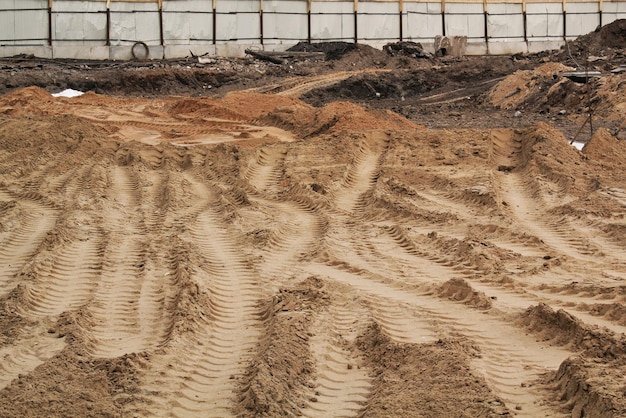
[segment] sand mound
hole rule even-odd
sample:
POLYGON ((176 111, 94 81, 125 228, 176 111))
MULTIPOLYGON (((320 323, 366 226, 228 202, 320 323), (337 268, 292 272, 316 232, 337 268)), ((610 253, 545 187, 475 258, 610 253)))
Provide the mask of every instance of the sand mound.
POLYGON ((478 376, 474 376, 469 362, 472 356, 479 355, 478 350, 467 341, 457 340, 442 340, 429 344, 400 344, 392 342, 375 323, 358 340, 358 346, 364 352, 367 364, 373 368, 375 377, 373 392, 366 407, 360 415, 364 417, 393 416, 415 417, 422 416, 444 416, 467 417, 508 415, 507 409, 478 376), (459 385, 457 379, 462 376, 472 376, 473 384, 459 385), (461 402, 450 401, 461 398, 461 402))
POLYGON ((587 144, 583 147, 582 152, 591 158, 602 162, 616 164, 622 164, 626 159, 626 141, 620 141, 607 130, 603 128, 599 128, 587 144))
POLYGON ((482 309, 486 309, 491 308, 492 304, 490 299, 482 292, 475 291, 468 282, 462 279, 451 279, 446 282, 440 287, 439 294, 442 297, 449 298, 450 300, 459 301, 471 306, 482 309))
POLYGON ((380 110, 367 110, 360 106, 349 102, 333 102, 321 108, 314 108, 298 101, 294 105, 278 107, 257 119, 255 123, 270 125, 291 131, 305 138, 316 135, 325 134, 334 134, 339 132, 354 131, 385 130, 389 129, 398 130, 419 130, 424 128, 390 111, 380 110))
POLYGON ((534 95, 545 89, 546 84, 553 84, 556 77, 559 73, 573 69, 560 63, 550 62, 540 66, 533 70, 520 70, 507 77, 494 86, 488 93, 488 99, 491 104, 503 109, 514 109, 522 104, 534 95))

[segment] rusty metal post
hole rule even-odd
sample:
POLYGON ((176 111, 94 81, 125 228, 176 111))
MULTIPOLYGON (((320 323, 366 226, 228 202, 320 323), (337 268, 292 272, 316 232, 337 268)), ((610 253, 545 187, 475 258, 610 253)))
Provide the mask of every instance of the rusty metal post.
POLYGON ((159 23, 160 41, 160 45, 164 47, 164 34, 163 19, 162 0, 158 0, 158 9, 159 23))
POLYGON ((48 46, 52 46, 53 31, 52 28, 52 12, 53 0, 49 0, 48 3, 48 46))
POLYGON ((307 42, 310 44, 312 41, 311 28, 311 16, 312 0, 308 0, 307 3, 307 42))
POLYGON ((403 40, 403 0, 399 0, 399 39, 401 43, 403 40))
POLYGON ((216 25, 217 27, 217 20, 216 1, 218 0, 213 0, 212 5, 212 31, 213 43, 215 46, 216 42, 217 32, 216 25))
POLYGON ((106 7, 106 46, 110 46, 111 45, 110 38, 111 15, 110 14, 110 0, 107 0, 106 7))
POLYGON ((357 44, 358 42, 358 0, 354 0, 354 43, 357 44))

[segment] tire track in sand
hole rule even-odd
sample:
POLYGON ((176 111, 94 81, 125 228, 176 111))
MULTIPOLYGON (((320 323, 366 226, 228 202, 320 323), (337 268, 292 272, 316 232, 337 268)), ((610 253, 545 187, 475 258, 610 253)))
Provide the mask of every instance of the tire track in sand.
POLYGON ((350 213, 358 209, 361 204, 360 200, 363 194, 371 189, 376 182, 378 174, 380 170, 380 164, 389 141, 387 134, 382 131, 371 131, 359 144, 358 148, 354 153, 354 157, 352 162, 348 167, 341 184, 338 190, 334 191, 333 195, 335 199, 336 207, 342 211, 350 213))
POLYGON ((311 353, 316 365, 316 385, 306 408, 301 411, 302 416, 311 418, 340 417, 350 417, 357 416, 367 399, 371 388, 371 379, 366 368, 360 366, 361 359, 345 347, 354 342, 359 333, 363 331, 366 325, 367 311, 353 301, 346 298, 335 301, 317 317, 311 331, 312 336, 309 341, 311 353))
MULTIPOLYGON (((595 261, 598 250, 567 223, 562 223, 553 222, 543 207, 539 196, 531 190, 529 183, 533 179, 526 179, 521 171, 511 170, 493 170, 495 193, 500 196, 499 201, 505 202, 503 209, 518 224, 529 233, 541 239, 545 244, 558 251, 565 251, 567 255, 586 261, 595 261)), ((492 164, 498 167, 518 167, 521 163, 521 142, 515 138, 511 131, 503 130, 493 130, 492 135, 492 164)))
POLYGON ((65 347, 65 339, 52 334, 48 333, 46 324, 40 324, 26 328, 19 339, 9 346, 0 348, 0 390, 9 385, 13 380, 21 375, 25 375, 54 356, 65 347))
MULTIPOLYGON (((315 389, 308 394, 310 401, 300 412, 304 417, 356 416, 367 398, 371 385, 367 370, 353 366, 358 361, 350 351, 345 348, 345 342, 352 332, 352 341, 356 336, 355 323, 359 322, 356 304, 352 303, 348 307, 334 304, 317 317, 309 344, 310 352, 316 368, 315 389)), ((260 205, 270 208, 279 220, 278 225, 270 234, 259 270, 276 291, 282 285, 287 286, 303 256, 315 246, 325 227, 325 221, 319 217, 315 204, 302 196, 292 195, 294 201, 265 199, 258 196, 250 197, 251 201, 258 201, 260 205)), ((262 149, 250 165, 246 175, 248 181, 259 192, 275 192, 277 184, 280 179, 285 151, 262 149)))
POLYGON ((151 358, 150 369, 145 371, 142 381, 143 391, 152 393, 151 400, 155 401, 155 406, 149 408, 149 416, 202 417, 221 417, 233 415, 237 377, 242 374, 252 355, 260 334, 258 302, 260 298, 259 287, 255 281, 256 277, 243 254, 239 252, 237 243, 215 205, 219 204, 218 200, 207 186, 185 172, 183 181, 191 186, 193 205, 183 216, 188 231, 185 235, 189 241, 190 249, 178 249, 178 272, 188 272, 190 280, 197 289, 197 294, 208 294, 208 306, 197 306, 200 311, 195 317, 189 317, 191 313, 181 312, 186 318, 184 323, 168 343, 151 358), (189 251, 193 251, 196 256, 190 258, 189 251))
POLYGON ((0 297, 5 297, 21 280, 17 275, 38 251, 38 247, 46 237, 47 233, 53 229, 56 222, 56 211, 34 200, 17 197, 6 191, 0 190, 0 199, 8 202, 15 201, 19 209, 19 219, 8 222, 9 234, 0 244, 0 297))
POLYGON ((518 328, 496 318, 448 301, 397 288, 384 282, 386 280, 371 274, 364 278, 364 272, 358 274, 326 265, 311 263, 308 270, 322 277, 348 285, 360 292, 383 300, 390 304, 403 304, 418 311, 422 320, 431 322, 439 332, 455 335, 460 334, 469 338, 481 348, 481 358, 474 361, 474 368, 484 376, 490 386, 506 403, 510 410, 518 409, 515 415, 528 417, 545 416, 566 416, 545 404, 543 394, 528 384, 539 378, 543 372, 557 369, 563 360, 572 354, 561 347, 552 347, 537 341, 518 328))
POLYGON ((244 176, 253 187, 260 192, 267 192, 271 193, 276 192, 279 179, 281 178, 283 164, 287 151, 284 147, 277 148, 275 145, 271 147, 267 146, 259 149, 255 158, 251 160, 245 173, 244 176))
POLYGON ((154 324, 162 319, 153 313, 158 311, 159 300, 154 294, 146 298, 142 291, 145 279, 146 251, 146 233, 141 212, 136 209, 140 207, 141 195, 140 186, 129 169, 117 166, 110 169, 110 179, 109 198, 103 203, 104 209, 103 227, 108 239, 104 254, 103 268, 100 283, 94 294, 94 299, 90 307, 94 325, 91 329, 92 344, 91 351, 95 357, 116 357, 129 353, 145 351, 162 343, 163 333, 154 333, 154 324))

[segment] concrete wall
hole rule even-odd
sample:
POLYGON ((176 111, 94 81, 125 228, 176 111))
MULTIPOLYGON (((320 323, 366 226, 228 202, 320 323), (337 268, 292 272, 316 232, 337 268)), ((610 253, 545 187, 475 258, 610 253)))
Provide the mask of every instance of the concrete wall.
POLYGON ((48 0, 0 0, 0 57, 22 53, 61 58, 132 59, 132 46, 140 41, 149 47, 149 58, 189 56, 189 51, 199 55, 207 53, 241 57, 248 47, 270 50, 283 50, 300 41, 354 41, 356 35, 359 42, 378 47, 398 39, 419 41, 429 50, 436 35, 468 36, 467 54, 500 54, 558 48, 563 42, 565 29, 568 40, 590 32, 599 25, 626 18, 626 1, 603 1, 601 15, 599 1, 567 2, 564 16, 563 3, 550 1, 526 3, 527 18, 525 27, 521 3, 489 1, 486 16, 483 2, 445 2, 445 14, 441 14, 443 3, 435 1, 404 1, 401 10, 399 1, 358 1, 355 21, 354 1, 310 0, 310 15, 305 0, 216 0, 214 9, 212 0, 163 0, 161 12, 157 1, 111 1, 108 11, 106 1, 54 0, 49 15, 48 0))

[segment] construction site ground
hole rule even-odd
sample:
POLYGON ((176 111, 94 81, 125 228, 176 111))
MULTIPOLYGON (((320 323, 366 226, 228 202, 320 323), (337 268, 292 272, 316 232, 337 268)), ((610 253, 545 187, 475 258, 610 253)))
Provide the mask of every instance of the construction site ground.
POLYGON ((50 60, 24 56, 0 59, 0 417, 349 417, 626 417, 626 71, 626 21, 616 21, 553 52, 487 57, 415 57, 352 44, 330 43, 316 46, 326 55, 274 63, 254 58, 189 57, 181 60, 117 61, 50 60), (571 71, 600 71, 601 76, 577 82, 562 75, 571 71), (86 93, 77 97, 53 97, 66 88, 86 93))

